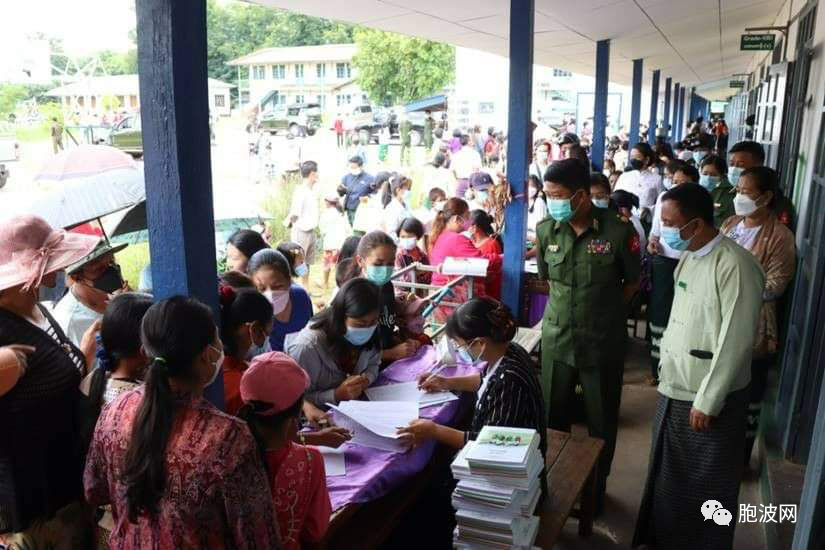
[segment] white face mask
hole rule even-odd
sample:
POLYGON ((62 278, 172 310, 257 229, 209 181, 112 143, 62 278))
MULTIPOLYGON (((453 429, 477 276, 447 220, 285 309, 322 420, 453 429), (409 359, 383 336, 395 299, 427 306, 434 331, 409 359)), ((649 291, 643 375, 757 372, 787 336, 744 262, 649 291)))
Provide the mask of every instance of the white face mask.
POLYGON ((290 290, 283 290, 275 291, 269 290, 262 293, 269 300, 273 307, 273 314, 277 315, 283 312, 286 308, 289 302, 290 296, 290 290))
POLYGON ((446 203, 446 201, 440 201, 433 203, 433 209, 437 212, 438 212, 442 211, 446 203))
POLYGON ((249 361, 261 354, 271 352, 271 344, 267 334, 266 334, 263 342, 260 346, 256 343, 254 338, 252 325, 251 323, 249 327, 250 333, 250 337, 251 345, 247 353, 246 360, 249 361))
POLYGON ((351 168, 350 170, 350 174, 354 176, 357 176, 361 174, 361 169, 359 168, 351 168))
POLYGON ((756 201, 741 193, 737 193, 733 201, 733 203, 736 215, 743 216, 748 216, 754 213, 760 208, 756 203, 756 201))
POLYGON ((528 195, 530 199, 534 198, 537 194, 537 190, 535 187, 531 186, 528 189, 528 195))
POLYGON ((539 151, 536 153, 536 157, 539 162, 546 163, 549 157, 549 153, 546 151, 539 151))
POLYGON ((210 345, 209 347, 213 350, 219 352, 219 357, 212 365, 214 369, 210 379, 204 384, 204 388, 210 386, 216 379, 221 370, 225 357, 224 351, 210 345))

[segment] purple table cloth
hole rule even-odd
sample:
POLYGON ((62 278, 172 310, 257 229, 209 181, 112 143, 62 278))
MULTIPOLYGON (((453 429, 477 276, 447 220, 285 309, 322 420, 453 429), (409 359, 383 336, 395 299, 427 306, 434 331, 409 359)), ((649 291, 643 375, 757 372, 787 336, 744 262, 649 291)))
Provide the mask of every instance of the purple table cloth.
MULTIPOLYGON (((430 441, 404 453, 394 453, 347 443, 343 446, 346 465, 346 475, 326 477, 333 510, 337 510, 348 504, 369 502, 384 496, 422 470, 432 457, 435 447, 435 441, 430 441)), ((381 372, 374 385, 378 386, 393 383, 401 383, 416 380, 419 374, 434 367, 437 361, 436 350, 431 346, 424 346, 412 357, 396 361, 381 372)), ((431 407, 420 409, 420 418, 428 418, 439 424, 449 425, 456 420, 462 408, 468 406, 476 394, 467 394, 458 400, 431 407)), ((442 373, 446 376, 464 375, 479 371, 477 367, 464 365, 445 369, 442 373)))

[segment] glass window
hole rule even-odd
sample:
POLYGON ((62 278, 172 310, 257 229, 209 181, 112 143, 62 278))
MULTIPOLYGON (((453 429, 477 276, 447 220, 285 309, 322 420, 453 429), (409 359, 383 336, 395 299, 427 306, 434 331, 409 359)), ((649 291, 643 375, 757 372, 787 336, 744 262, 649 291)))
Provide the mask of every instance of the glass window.
POLYGON ((298 79, 302 79, 304 75, 304 65, 302 64, 296 64, 295 67, 295 78, 298 79))
POLYGON ((285 65, 282 64, 278 65, 272 65, 272 73, 273 79, 285 79, 285 65))
POLYGON ((295 102, 298 103, 303 103, 304 101, 304 96, 302 95, 296 95, 295 98, 295 102))
POLYGON ((317 64, 316 65, 316 74, 318 78, 323 78, 325 77, 326 69, 326 65, 321 63, 317 64))
POLYGON ((347 79, 351 78, 351 67, 349 63, 336 63, 336 75, 338 79, 347 79))
POLYGON ((220 94, 218 94, 214 96, 214 103, 215 107, 225 107, 225 99, 224 95, 220 94))

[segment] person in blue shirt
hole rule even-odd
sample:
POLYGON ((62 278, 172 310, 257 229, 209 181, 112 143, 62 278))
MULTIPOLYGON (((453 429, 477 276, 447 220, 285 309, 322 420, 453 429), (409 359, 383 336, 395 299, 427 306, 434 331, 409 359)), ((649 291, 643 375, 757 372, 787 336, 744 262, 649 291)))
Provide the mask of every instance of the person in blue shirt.
POLYGON ((344 175, 338 188, 339 195, 345 197, 344 204, 350 224, 354 224, 355 213, 359 205, 361 198, 368 196, 375 191, 373 176, 363 171, 363 159, 359 156, 354 156, 349 159, 349 173, 344 175))
POLYGON ((313 313, 313 307, 307 291, 299 285, 292 283, 290 264, 286 257, 276 249, 266 249, 258 252, 249 260, 248 271, 257 288, 272 304, 275 318, 269 340, 271 351, 284 351, 284 342, 287 335, 301 331, 307 324, 313 313))

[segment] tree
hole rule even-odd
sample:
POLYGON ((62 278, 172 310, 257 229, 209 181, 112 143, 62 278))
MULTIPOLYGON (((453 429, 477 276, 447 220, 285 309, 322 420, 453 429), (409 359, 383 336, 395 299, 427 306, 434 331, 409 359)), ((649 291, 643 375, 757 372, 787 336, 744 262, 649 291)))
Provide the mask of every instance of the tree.
POLYGON ((353 64, 358 71, 357 82, 375 104, 392 104, 405 103, 434 94, 453 82, 455 73, 455 54, 453 46, 371 29, 359 29, 354 34, 357 51, 353 59, 353 64))
POLYGON ((28 98, 29 94, 26 86, 15 84, 4 84, 0 86, 0 113, 5 120, 5 115, 12 113, 16 110, 18 103, 28 98))

